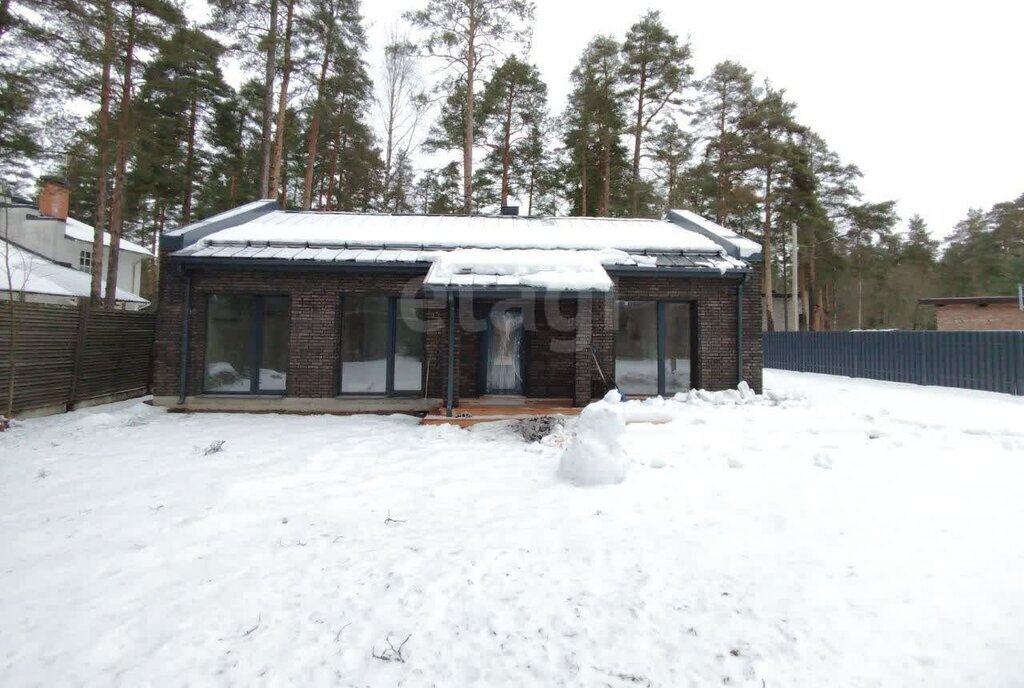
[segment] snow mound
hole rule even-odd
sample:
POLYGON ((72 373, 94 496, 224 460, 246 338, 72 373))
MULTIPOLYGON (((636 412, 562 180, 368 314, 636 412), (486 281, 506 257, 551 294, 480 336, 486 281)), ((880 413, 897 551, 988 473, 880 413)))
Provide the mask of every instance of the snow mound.
POLYGON ((764 405, 768 406, 787 405, 805 400, 802 395, 769 390, 764 394, 756 394, 745 381, 741 381, 736 389, 728 389, 714 392, 702 389, 695 389, 685 393, 678 393, 673 397, 673 401, 700 405, 723 406, 764 405))
POLYGON ((624 480, 629 466, 629 459, 620 441, 626 426, 619 394, 616 390, 611 390, 602 401, 592 403, 583 409, 578 418, 576 435, 561 457, 558 474, 561 478, 578 486, 588 486, 618 484, 624 480))

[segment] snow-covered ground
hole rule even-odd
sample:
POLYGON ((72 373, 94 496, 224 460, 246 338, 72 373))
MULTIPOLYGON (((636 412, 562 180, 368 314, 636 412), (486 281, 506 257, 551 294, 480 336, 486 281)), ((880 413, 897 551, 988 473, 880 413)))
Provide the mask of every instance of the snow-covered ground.
POLYGON ((266 415, 179 415, 131 402, 20 423, 0 437, 0 679, 3 686, 55 685, 626 686, 1020 686, 1024 670, 1024 400, 1001 395, 771 371, 766 383, 776 396, 742 404, 666 403, 667 424, 629 424, 620 439, 632 462, 623 483, 582 489, 557 478, 560 455, 574 428, 529 445, 501 425, 477 428, 422 427, 405 417, 289 417, 266 415), (398 662, 386 658, 408 637, 398 662), (222 452, 203 452, 222 439, 222 452))

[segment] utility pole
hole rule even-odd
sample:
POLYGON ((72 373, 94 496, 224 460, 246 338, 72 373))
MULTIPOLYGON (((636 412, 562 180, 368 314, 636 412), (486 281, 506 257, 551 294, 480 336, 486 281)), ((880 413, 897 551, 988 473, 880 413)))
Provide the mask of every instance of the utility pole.
POLYGON ((799 306, 800 302, 799 291, 798 269, 799 259, 798 236, 797 226, 794 222, 791 230, 792 234, 791 275, 792 279, 790 305, 792 326, 794 331, 800 331, 799 316, 799 306))

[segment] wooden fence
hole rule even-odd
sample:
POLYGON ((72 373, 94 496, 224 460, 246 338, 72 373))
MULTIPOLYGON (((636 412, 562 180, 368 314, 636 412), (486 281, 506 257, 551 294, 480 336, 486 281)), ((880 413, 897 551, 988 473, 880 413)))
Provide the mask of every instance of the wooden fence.
POLYGON ((762 334, 764 367, 902 382, 983 390, 1024 395, 1024 331, 878 331, 874 332, 779 332, 762 334))
POLYGON ((110 311, 40 304, 0 302, 0 413, 7 413, 9 392, 11 387, 11 360, 14 364, 14 414, 63 412, 87 402, 145 395, 151 390, 152 350, 156 317, 154 313, 110 311), (12 357, 12 323, 17 332, 12 357))

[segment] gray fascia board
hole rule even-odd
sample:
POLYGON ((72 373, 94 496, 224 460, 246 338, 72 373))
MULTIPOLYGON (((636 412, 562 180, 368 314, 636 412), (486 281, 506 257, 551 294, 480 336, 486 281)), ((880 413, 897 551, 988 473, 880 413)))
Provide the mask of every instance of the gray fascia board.
POLYGON ((727 254, 733 257, 748 261, 762 261, 762 255, 760 252, 744 257, 737 246, 729 240, 670 210, 666 214, 666 218, 671 222, 683 228, 697 233, 713 241, 724 248, 727 254))
POLYGON ((173 256, 169 256, 173 263, 190 269, 203 268, 238 270, 302 271, 317 272, 381 272, 426 273, 431 263, 409 263, 387 262, 370 263, 366 262, 340 261, 335 262, 306 260, 243 258, 195 258, 187 256, 173 256))
POLYGON ((723 273, 717 269, 705 268, 683 268, 661 267, 629 266, 605 266, 606 271, 609 275, 630 276, 642 275, 647 276, 682 277, 711 278, 729 278, 742 277, 750 272, 749 268, 743 269, 735 268, 727 270, 723 273))
POLYGON ((238 213, 222 219, 208 222, 192 229, 187 226, 161 236, 161 252, 170 251, 177 251, 221 230, 240 225, 279 209, 279 203, 272 201, 243 213, 238 213))

